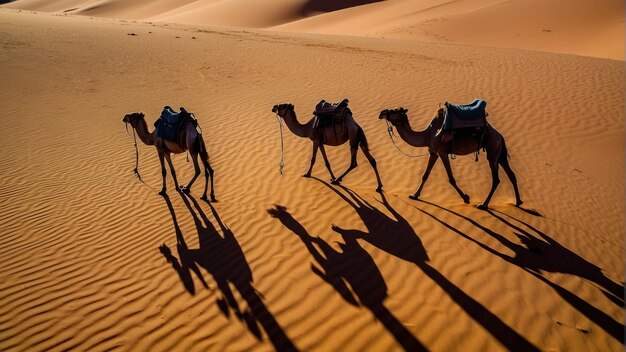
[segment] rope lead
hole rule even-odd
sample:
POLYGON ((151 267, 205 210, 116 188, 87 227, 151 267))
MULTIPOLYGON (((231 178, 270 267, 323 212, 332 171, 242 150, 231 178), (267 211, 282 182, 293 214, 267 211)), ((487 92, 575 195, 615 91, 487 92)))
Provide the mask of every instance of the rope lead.
POLYGON ((135 167, 133 171, 134 172, 134 176, 137 176, 141 181, 141 177, 138 168, 138 149, 136 139, 135 130, 133 127, 133 136, 131 137, 129 132, 128 131, 128 123, 126 123, 126 132, 129 137, 133 142, 136 153, 136 160, 135 167))
POLYGON ((398 146, 395 141, 393 137, 394 135, 393 128, 389 121, 385 119, 386 122, 388 126, 388 132, 390 139, 392 143, 399 152, 408 157, 413 158, 425 156, 430 155, 430 153, 427 153, 415 155, 410 155, 402 151, 398 146))
POLYGON ((282 122, 277 112, 276 117, 277 118, 279 125, 280 136, 281 142, 281 159, 279 165, 279 171, 282 177, 283 173, 283 170, 285 165, 284 162, 284 153, 283 134, 283 127, 282 122))

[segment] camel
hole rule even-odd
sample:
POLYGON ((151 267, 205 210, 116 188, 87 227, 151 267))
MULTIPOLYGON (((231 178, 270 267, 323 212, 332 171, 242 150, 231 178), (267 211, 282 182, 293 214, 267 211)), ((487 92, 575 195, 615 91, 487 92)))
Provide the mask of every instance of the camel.
POLYGON ((169 165, 176 189, 188 194, 194 182, 201 172, 198 161, 198 155, 199 155, 205 170, 205 183, 204 192, 201 198, 207 200, 207 190, 209 178, 211 182, 211 186, 210 197, 211 201, 216 201, 213 188, 214 178, 214 171, 209 162, 209 158, 202 135, 196 128, 192 119, 187 119, 178 130, 178 140, 185 142, 180 145, 178 143, 166 140, 156 135, 156 129, 149 133, 143 112, 126 114, 122 121, 130 125, 135 129, 140 140, 147 145, 153 145, 156 147, 161 166, 162 180, 162 188, 159 194, 166 195, 166 171, 164 163, 164 158, 169 165), (179 186, 170 153, 178 154, 187 152, 188 150, 194 165, 195 174, 186 186, 179 186))
MULTIPOLYGON (((385 119, 395 126, 401 138, 411 146, 428 148, 429 159, 418 190, 408 197, 417 201, 432 169, 437 160, 441 158, 451 184, 467 205, 470 199, 457 185, 452 172, 448 154, 465 155, 477 152, 481 146, 478 138, 469 134, 460 133, 451 141, 444 143, 440 137, 435 135, 441 127, 444 119, 444 108, 439 108, 431 123, 423 131, 414 131, 410 126, 407 115, 408 109, 397 108, 382 110, 379 116, 380 119, 385 119)), ((498 176, 499 166, 504 169, 514 188, 516 201, 515 205, 519 207, 523 203, 520 197, 516 177, 508 162, 508 154, 504 138, 498 131, 489 124, 486 125, 483 140, 483 146, 486 151, 492 177, 492 184, 490 192, 482 204, 478 205, 478 209, 487 210, 490 201, 500 181, 498 176)))
MULTIPOLYGON (((344 109, 348 109, 345 115, 345 123, 342 123, 338 129, 338 125, 321 128, 314 128, 314 118, 309 121, 305 124, 301 124, 297 119, 293 104, 281 104, 273 106, 272 111, 284 120, 290 131, 299 137, 311 139, 313 146, 312 155, 309 168, 303 176, 309 178, 316 160, 317 151, 320 150, 324 159, 325 165, 330 174, 332 184, 336 185, 340 184, 345 176, 352 170, 357 167, 357 147, 360 147, 365 156, 374 170, 377 181, 377 192, 382 192, 383 186, 377 168, 376 161, 369 151, 367 140, 363 130, 355 121, 347 106, 340 105, 337 109, 344 109), (350 141, 351 160, 350 165, 337 179, 334 175, 327 157, 324 145, 335 146, 340 146, 350 141)), ((338 113, 342 114, 343 110, 339 110, 338 113)))

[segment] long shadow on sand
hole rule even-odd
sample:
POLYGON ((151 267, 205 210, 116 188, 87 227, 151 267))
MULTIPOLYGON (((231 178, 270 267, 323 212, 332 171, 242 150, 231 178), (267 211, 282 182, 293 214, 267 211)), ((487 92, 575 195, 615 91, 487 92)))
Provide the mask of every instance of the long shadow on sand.
POLYGON ((511 256, 500 253, 445 222, 429 212, 413 205, 411 206, 454 232, 476 244, 485 250, 507 262, 516 265, 549 286, 567 302, 603 329, 616 340, 623 342, 624 334, 624 325, 616 321, 612 317, 583 300, 568 290, 554 283, 544 276, 541 272, 548 272, 561 273, 578 276, 596 284, 602 293, 618 306, 624 307, 624 287, 608 278, 602 273, 601 269, 560 244, 551 237, 525 222, 503 213, 498 212, 502 217, 489 209, 488 213, 512 229, 514 233, 524 245, 517 244, 509 240, 504 236, 480 224, 468 217, 432 203, 420 201, 461 218, 500 242, 504 246, 511 250, 515 255, 511 256), (529 232, 507 220, 506 217, 525 226, 532 231, 538 234, 541 238, 536 237, 529 232))
MULTIPOLYGON (((419 268, 445 292, 462 309, 504 346, 507 350, 524 351, 539 351, 536 347, 519 334, 481 304, 455 285, 433 267, 428 264, 429 258, 421 241, 408 221, 401 216, 387 201, 383 193, 381 204, 391 213, 394 218, 390 217, 367 202, 355 192, 343 186, 339 186, 349 197, 320 179, 316 179, 334 192, 354 209, 361 218, 368 231, 342 229, 334 225, 333 230, 342 235, 347 244, 361 239, 394 256, 414 264, 419 268)), ((298 234, 297 229, 295 225, 291 230, 298 234)), ((360 269, 360 265, 351 264, 360 269)), ((372 286, 365 289, 372 290, 372 286)), ((339 289, 340 294, 344 295, 339 289)))
POLYGON ((215 208, 208 202, 209 207, 221 230, 223 238, 207 217, 195 199, 188 195, 180 195, 193 218, 196 228, 200 247, 196 249, 189 249, 178 224, 175 211, 168 196, 163 196, 172 217, 174 228, 176 233, 178 258, 172 255, 171 251, 164 243, 159 249, 179 276, 184 286, 191 295, 195 294, 192 272, 196 275, 205 288, 210 288, 202 275, 200 268, 204 269, 211 274, 222 295, 216 302, 226 317, 230 318, 231 311, 240 321, 244 321, 249 329, 259 341, 262 337, 259 325, 264 329, 276 350, 281 351, 293 351, 297 350, 263 302, 261 298, 253 286, 253 279, 250 267, 241 248, 232 232, 222 221, 215 208), (231 289, 232 284, 247 303, 249 309, 244 311, 239 306, 231 289))
MULTIPOLYGON (((296 234, 305 245, 321 269, 312 265, 312 270, 325 281, 332 285, 339 294, 350 304, 356 306, 360 304, 368 308, 378 320, 382 323, 404 349, 408 351, 423 351, 427 350, 384 305, 384 301, 388 296, 386 284, 377 266, 371 257, 358 243, 353 236, 344 236, 345 243, 340 244, 341 251, 336 250, 323 240, 318 237, 311 236, 306 230, 287 210, 284 206, 278 205, 267 211, 271 216, 280 220, 282 224, 296 234)), ((339 229, 333 225, 333 229, 339 229)))

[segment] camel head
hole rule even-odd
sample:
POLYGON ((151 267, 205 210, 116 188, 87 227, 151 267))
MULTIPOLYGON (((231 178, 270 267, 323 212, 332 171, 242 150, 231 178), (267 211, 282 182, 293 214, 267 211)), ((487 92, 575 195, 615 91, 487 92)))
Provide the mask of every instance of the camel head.
POLYGON ((379 115, 379 119, 385 119, 389 121, 392 125, 397 126, 403 123, 408 121, 407 114, 408 110, 401 107, 398 108, 382 110, 379 115))
POLYGON ((274 105, 271 111, 277 114, 281 117, 284 117, 289 111, 293 111, 294 109, 294 105, 292 104, 286 103, 284 104, 274 105))
POLYGON ((126 123, 130 123, 133 128, 135 128, 136 127, 138 122, 144 119, 144 114, 140 112, 139 113, 135 112, 137 113, 126 114, 123 119, 122 122, 126 123))

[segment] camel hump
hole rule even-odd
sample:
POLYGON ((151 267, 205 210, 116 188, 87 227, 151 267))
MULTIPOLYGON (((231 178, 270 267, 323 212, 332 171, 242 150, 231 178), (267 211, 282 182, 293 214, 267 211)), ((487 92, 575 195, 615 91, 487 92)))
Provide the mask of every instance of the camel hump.
POLYGON ((165 106, 159 118, 154 124, 156 128, 156 133, 158 137, 181 144, 180 135, 180 130, 187 121, 191 121, 196 128, 197 126, 197 121, 193 115, 193 113, 188 112, 184 107, 180 107, 180 112, 176 112, 170 106, 165 106))
POLYGON ((443 125, 442 131, 446 131, 459 129, 463 128, 484 127, 488 124, 486 118, 488 115, 486 111, 486 101, 481 99, 475 99, 472 103, 464 105, 457 105, 446 102, 445 105, 446 106, 443 125))
POLYGON ((340 101, 342 102, 336 103, 331 103, 324 100, 321 100, 315 107, 314 115, 322 115, 335 114, 336 111, 341 108, 347 107, 348 105, 349 100, 347 98, 340 101))
POLYGON ((348 103, 348 99, 344 99, 338 103, 330 103, 324 100, 322 100, 316 105, 313 113, 315 117, 313 125, 314 128, 322 128, 331 127, 337 125, 345 124, 346 116, 352 112, 347 107, 348 103))
POLYGON ((171 124, 176 124, 178 121, 180 113, 175 111, 168 106, 165 106, 160 116, 160 120, 162 120, 166 123, 171 124))
POLYGON ((449 112, 453 114, 457 117, 461 119, 468 120, 478 119, 486 117, 486 101, 482 99, 475 99, 471 104, 460 105, 452 104, 446 101, 445 105, 449 112))

